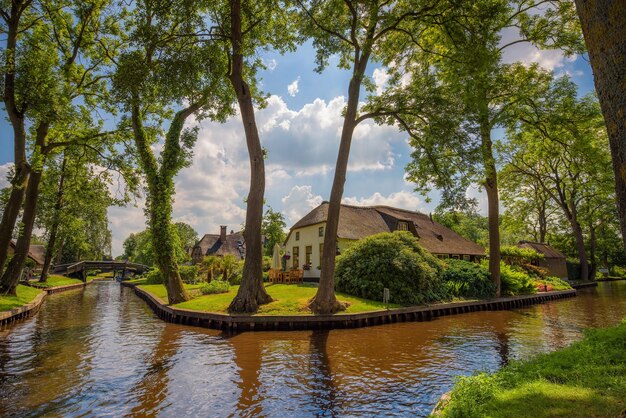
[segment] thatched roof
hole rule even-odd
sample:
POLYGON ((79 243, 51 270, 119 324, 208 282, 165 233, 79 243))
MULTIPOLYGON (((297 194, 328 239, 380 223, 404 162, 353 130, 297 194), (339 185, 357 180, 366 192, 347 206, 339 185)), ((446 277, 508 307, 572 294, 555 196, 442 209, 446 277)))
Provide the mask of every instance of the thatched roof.
MULTIPOLYGON (((46 250, 44 245, 30 245, 29 248, 28 258, 32 259, 37 265, 43 265, 45 261, 46 250)), ((16 245, 14 241, 10 241, 10 248, 14 251, 16 245)))
POLYGON ((540 243, 528 241, 520 241, 518 244, 519 247, 524 248, 529 248, 534 250, 541 254, 543 254, 545 258, 550 259, 566 259, 566 256, 559 251, 549 245, 545 243, 540 243))
MULTIPOLYGON (((339 238, 358 240, 377 233, 397 231, 399 221, 407 222, 409 230, 420 239, 420 244, 431 253, 440 254, 462 254, 483 256, 485 252, 481 246, 464 238, 453 231, 434 221, 427 215, 417 212, 385 206, 354 206, 342 204, 337 234, 339 238)), ((307 214, 291 228, 290 233, 296 229, 325 222, 328 214, 328 202, 324 202, 307 214)))
POLYGON ((224 240, 220 239, 220 234, 205 234, 202 238, 193 248, 192 255, 198 248, 203 256, 212 255, 220 256, 229 255, 233 255, 238 258, 242 259, 245 253, 245 244, 243 234, 242 232, 235 232, 237 233, 226 234, 224 240), (244 244, 239 246, 238 243, 244 244))

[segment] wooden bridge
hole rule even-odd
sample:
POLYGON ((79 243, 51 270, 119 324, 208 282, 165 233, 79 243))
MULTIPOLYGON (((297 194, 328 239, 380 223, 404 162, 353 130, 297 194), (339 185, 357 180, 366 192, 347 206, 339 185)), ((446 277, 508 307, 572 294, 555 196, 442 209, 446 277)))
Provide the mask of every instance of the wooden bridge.
POLYGON ((126 279, 126 275, 130 272, 141 274, 150 269, 150 267, 142 264, 135 263, 124 261, 81 261, 76 263, 55 265, 51 271, 55 274, 59 274, 67 276, 76 277, 84 281, 86 280, 88 271, 93 270, 121 272, 122 280, 126 279))

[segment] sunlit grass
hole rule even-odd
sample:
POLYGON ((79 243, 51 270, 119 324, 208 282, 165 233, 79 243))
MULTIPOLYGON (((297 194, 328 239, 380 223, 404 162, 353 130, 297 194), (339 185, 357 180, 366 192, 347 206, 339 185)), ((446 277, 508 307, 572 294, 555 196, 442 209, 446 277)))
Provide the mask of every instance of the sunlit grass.
MULTIPOLYGON (((48 275, 47 281, 45 283, 41 283, 37 281, 31 281, 30 284, 32 286, 43 288, 71 285, 72 284, 82 283, 81 279, 77 279, 58 275, 50 274, 52 275, 48 275)), ((89 281, 93 279, 93 277, 88 277, 87 280, 89 281)))
POLYGON ((18 296, 12 296, 4 295, 0 296, 0 311, 6 311, 27 304, 36 298, 42 291, 38 289, 28 286, 18 285, 16 291, 18 296))
MULTIPOLYGON (((275 300, 259 308, 257 315, 311 315, 312 313, 307 307, 308 301, 316 294, 317 286, 313 284, 266 284, 267 293, 275 300)), ((228 293, 205 295, 198 294, 199 285, 185 285, 186 289, 191 290, 195 297, 191 300, 175 305, 178 308, 210 312, 225 313, 230 303, 237 293, 238 286, 231 286, 228 293)), ((349 305, 343 313, 353 313, 382 310, 386 308, 383 303, 360 298, 337 292, 337 299, 349 305)), ((133 282, 141 285, 139 287, 167 302, 167 294, 164 285, 145 285, 143 281, 138 280, 133 282)), ((398 305, 390 304, 390 308, 398 307, 398 305)))
POLYGON ((450 401, 442 412, 441 416, 458 417, 489 416, 494 417, 578 417, 623 416, 626 409, 626 322, 616 327, 588 331, 584 340, 557 352, 538 356, 528 361, 513 363, 494 374, 483 374, 461 379, 453 389, 450 401))

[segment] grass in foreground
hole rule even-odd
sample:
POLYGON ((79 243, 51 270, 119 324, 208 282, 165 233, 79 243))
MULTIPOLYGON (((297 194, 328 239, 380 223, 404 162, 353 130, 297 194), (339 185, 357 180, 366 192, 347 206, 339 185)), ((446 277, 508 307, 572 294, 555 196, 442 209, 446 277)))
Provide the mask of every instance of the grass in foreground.
POLYGON ((32 287, 21 285, 17 285, 17 296, 0 295, 0 311, 5 311, 28 304, 30 302, 36 298, 41 292, 41 290, 32 287))
MULTIPOLYGON (((46 283, 42 283, 35 281, 31 281, 30 284, 32 286, 41 288, 45 288, 69 285, 83 282, 81 280, 58 275, 52 274, 48 276, 46 283)), ((88 277, 88 281, 92 279, 92 277, 88 277)))
MULTIPOLYGON (((256 315, 311 315, 312 313, 307 307, 307 303, 315 294, 317 290, 316 284, 304 284, 295 285, 279 284, 266 284, 266 290, 275 301, 260 307, 256 315)), ((175 305, 177 308, 210 312, 225 313, 230 303, 237 293, 238 286, 231 286, 228 293, 208 295, 199 295, 200 285, 184 285, 195 296, 192 300, 175 305)), ((337 297, 341 302, 346 302, 350 305, 343 313, 355 313, 385 309, 384 303, 360 298, 338 292, 337 297)), ((167 302, 167 296, 164 285, 142 285, 140 280, 135 281, 141 288, 167 302)), ((390 304, 389 308, 397 308, 398 305, 390 304)))
POLYGON ((461 378, 452 390, 450 400, 441 412, 441 416, 450 417, 608 417, 626 416, 626 320, 621 325, 604 329, 588 330, 584 339, 563 350, 539 356, 526 362, 516 362, 493 374, 484 374, 461 378))

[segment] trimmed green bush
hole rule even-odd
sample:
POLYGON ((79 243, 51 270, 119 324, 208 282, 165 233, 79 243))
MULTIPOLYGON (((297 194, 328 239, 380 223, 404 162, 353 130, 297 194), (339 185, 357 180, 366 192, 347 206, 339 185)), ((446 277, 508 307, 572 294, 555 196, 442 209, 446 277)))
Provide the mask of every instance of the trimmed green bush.
POLYGON ((158 268, 152 268, 146 275, 146 283, 149 284, 163 284, 164 280, 163 276, 158 268))
POLYGON ((522 270, 506 264, 501 263, 501 284, 502 282, 501 291, 502 295, 507 295, 511 296, 525 294, 531 294, 536 293, 536 288, 534 284, 534 280, 526 273, 522 270))
POLYGON ((382 300, 384 288, 390 288, 390 302, 406 305, 413 305, 445 299, 447 295, 440 279, 444 264, 427 251, 420 247, 417 239, 408 232, 397 231, 393 233, 383 233, 370 236, 357 242, 344 251, 337 259, 337 265, 335 274, 337 290, 356 296, 373 300, 382 300))
POLYGON ((448 266, 443 270, 442 278, 444 285, 450 296, 455 297, 489 298, 495 296, 496 287, 491 278, 489 270, 477 263, 460 260, 451 259, 446 261, 448 266))
POLYGON ((190 284, 194 284, 198 281, 198 277, 199 271, 198 266, 194 265, 190 266, 179 266, 179 273, 183 282, 190 284))
POLYGON ((210 282, 204 282, 200 288, 201 292, 203 295, 223 293, 228 293, 230 285, 227 281, 217 280, 213 280, 210 282))

